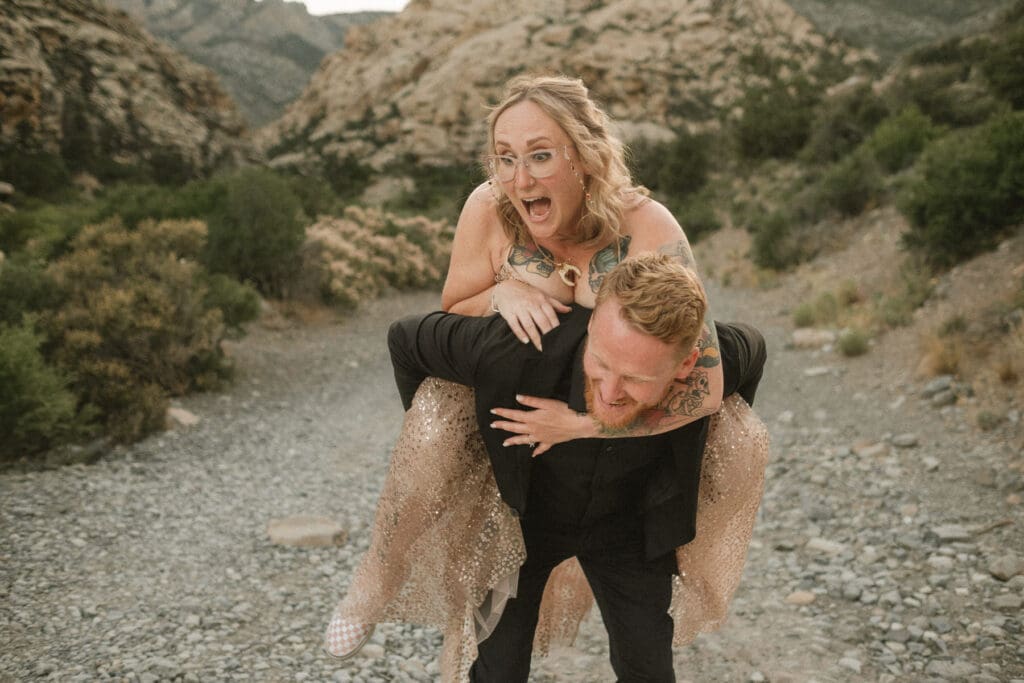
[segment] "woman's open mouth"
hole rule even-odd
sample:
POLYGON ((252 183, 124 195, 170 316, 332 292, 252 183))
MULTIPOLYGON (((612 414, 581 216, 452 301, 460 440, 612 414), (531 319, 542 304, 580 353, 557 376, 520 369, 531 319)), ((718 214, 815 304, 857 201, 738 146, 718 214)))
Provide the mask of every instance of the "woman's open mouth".
POLYGON ((549 215, 551 207, 551 202, 550 198, 544 197, 533 199, 523 199, 522 202, 531 221, 538 222, 545 220, 549 215))

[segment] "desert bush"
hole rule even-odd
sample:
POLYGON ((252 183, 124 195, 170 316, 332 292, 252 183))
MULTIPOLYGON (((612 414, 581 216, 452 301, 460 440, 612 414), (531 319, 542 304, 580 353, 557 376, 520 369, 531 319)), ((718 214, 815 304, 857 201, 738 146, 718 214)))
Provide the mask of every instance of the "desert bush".
POLYGON ((61 370, 47 364, 40 349, 43 338, 33 328, 29 321, 15 326, 0 324, 0 458, 10 458, 33 453, 81 434, 84 430, 77 411, 77 398, 69 388, 69 380, 61 370))
POLYGON ((60 295, 55 284, 46 271, 45 262, 24 252, 20 252, 4 258, 0 266, 0 323, 13 327, 21 324, 25 316, 53 309, 60 303, 60 295))
POLYGON ((442 220, 456 221, 464 203, 475 187, 486 179, 479 164, 431 165, 420 162, 413 157, 408 157, 388 167, 386 174, 411 178, 414 183, 414 189, 387 203, 385 207, 388 211, 409 215, 422 215, 442 220))
POLYGON ((804 302, 797 305, 793 310, 792 314, 794 326, 798 328, 807 328, 816 325, 816 317, 814 307, 810 302, 804 302))
POLYGON ((847 328, 842 331, 837 340, 837 347, 844 356, 851 357, 862 355, 868 352, 870 344, 870 339, 868 334, 863 330, 859 328, 847 328))
POLYGON ((849 217, 858 215, 883 193, 883 178, 877 163, 872 155, 862 150, 845 157, 830 167, 822 176, 818 184, 816 195, 821 205, 849 217))
POLYGON ((802 81, 791 83, 773 81, 770 85, 749 89, 738 103, 743 113, 732 127, 736 146, 740 156, 747 159, 790 158, 797 154, 807 141, 818 95, 809 85, 802 81))
POLYGON ((901 194, 899 205, 911 224, 904 241, 910 248, 921 251, 934 265, 949 266, 992 247, 1009 227, 1024 219, 1024 113, 1014 113, 999 117, 979 128, 939 139, 927 148, 918 164, 919 173, 901 194))
POLYGON ((298 251, 304 239, 304 219, 300 202, 283 178, 270 171, 250 167, 225 178, 225 199, 208 220, 209 234, 204 260, 210 271, 230 275, 241 281, 251 281, 263 295, 276 296, 282 294, 285 281, 291 277, 298 264, 298 251))
POLYGON ((241 333, 244 324, 257 318, 260 311, 260 299, 258 293, 250 286, 239 282, 223 274, 207 274, 203 281, 206 292, 204 299, 204 306, 208 309, 219 309, 222 314, 223 322, 231 332, 237 334, 241 333))
POLYGON ((865 147, 886 171, 893 173, 910 166, 917 158, 928 143, 940 136, 942 130, 937 126, 915 105, 910 105, 899 113, 892 116, 881 122, 865 143, 865 147))
POLYGON ((64 299, 59 308, 42 319, 52 344, 54 361, 73 376, 72 388, 83 401, 97 410, 106 432, 119 441, 137 438, 162 426, 169 395, 216 386, 229 371, 219 345, 224 329, 220 310, 207 308, 197 258, 203 247, 206 227, 199 221, 142 222, 135 230, 127 230, 116 218, 104 223, 87 227, 73 240, 72 251, 51 265, 49 271, 64 299))
POLYGON ((893 328, 910 324, 914 312, 926 302, 934 290, 934 281, 931 267, 920 257, 912 255, 900 267, 899 273, 900 279, 899 290, 893 293, 877 295, 874 301, 874 317, 881 326, 893 328))
POLYGON ((755 264, 761 267, 776 270, 785 270, 802 262, 807 256, 803 243, 791 217, 783 212, 778 211, 768 214, 762 214, 751 221, 747 228, 753 233, 751 252, 751 257, 755 264))
POLYGON ((681 201, 706 185, 711 164, 711 139, 705 135, 694 135, 685 130, 678 130, 674 140, 667 142, 659 142, 643 139, 630 146, 630 159, 636 181, 670 200, 681 201))
POLYGON ((987 85, 978 79, 970 79, 971 65, 953 64, 927 67, 902 74, 887 91, 891 111, 899 111, 911 105, 918 107, 921 112, 937 124, 956 128, 978 125, 1000 112, 1006 105, 990 91, 987 85))
POLYGON ((1005 35, 999 43, 990 49, 982 61, 982 69, 990 85, 997 95, 1008 101, 1016 109, 1024 108, 1024 24, 1005 35))
POLYGON ((688 196, 681 200, 670 200, 666 202, 690 241, 695 242, 720 228, 722 224, 715 210, 716 197, 706 186, 704 189, 688 196))
POLYGON ((302 251, 303 264, 294 290, 335 305, 352 306, 375 296, 388 287, 399 288, 420 287, 441 282, 450 253, 451 230, 448 224, 423 217, 402 217, 375 209, 349 207, 342 218, 323 218, 307 230, 306 241, 302 251))
POLYGON ((35 197, 51 197, 65 193, 70 184, 70 174, 64 161, 59 155, 41 150, 35 151, 12 148, 0 149, 0 178, 12 183, 19 194, 35 197))
POLYGON ((94 208, 83 204, 47 204, 35 201, 32 205, 12 213, 0 215, 0 249, 8 253, 14 253, 20 250, 27 250, 37 257, 48 258, 61 254, 76 233, 96 216, 94 208))
POLYGON ((830 163, 839 160, 857 147, 889 113, 886 105, 873 91, 870 85, 866 84, 824 101, 817 107, 810 129, 808 141, 800 156, 808 161, 816 163, 830 163))
POLYGON ((324 163, 323 176, 339 197, 345 200, 350 200, 359 196, 371 182, 372 176, 372 170, 358 161, 354 156, 350 155, 340 159, 333 156, 326 156, 324 163))
POLYGON ((227 192, 223 176, 211 179, 195 180, 176 188, 153 184, 125 184, 113 186, 104 192, 96 210, 95 219, 98 223, 118 215, 126 227, 132 228, 144 220, 159 220, 201 218, 206 219, 215 213, 224 203, 227 192))

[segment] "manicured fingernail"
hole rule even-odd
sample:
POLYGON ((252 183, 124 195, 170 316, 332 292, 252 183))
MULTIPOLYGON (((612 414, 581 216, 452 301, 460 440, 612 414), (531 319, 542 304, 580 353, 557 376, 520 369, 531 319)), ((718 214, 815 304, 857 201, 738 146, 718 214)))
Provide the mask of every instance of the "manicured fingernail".
POLYGON ((501 444, 505 447, 508 447, 510 445, 508 441, 506 441, 501 444))
POLYGON ((524 397, 520 394, 517 394, 516 397, 517 402, 521 402, 523 398, 524 397))

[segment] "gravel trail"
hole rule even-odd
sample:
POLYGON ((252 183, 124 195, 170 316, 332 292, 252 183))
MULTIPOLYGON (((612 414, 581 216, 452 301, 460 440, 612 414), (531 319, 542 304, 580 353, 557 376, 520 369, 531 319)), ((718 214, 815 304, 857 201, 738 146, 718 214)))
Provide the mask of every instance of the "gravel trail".
MULTIPOLYGON (((383 625, 359 659, 338 666, 319 651, 322 630, 362 550, 402 414, 384 343, 385 328, 395 317, 436 307, 436 292, 387 297, 340 324, 273 330, 256 327, 232 348, 239 379, 224 392, 190 396, 178 403, 201 418, 199 423, 106 454, 96 463, 49 470, 7 468, 0 476, 0 681, 436 681, 439 633, 410 625, 383 625), (297 514, 323 515, 340 521, 349 541, 338 548, 306 549, 272 545, 265 530, 270 520, 297 514)), ((764 504, 742 585, 725 628, 676 653, 677 673, 681 681, 971 681, 977 683, 1024 681, 1024 647, 1021 632, 1024 573, 1024 464, 1018 415, 994 431, 981 433, 966 424, 966 386, 928 387, 880 361, 876 353, 849 361, 830 351, 788 349, 790 331, 781 307, 769 294, 712 287, 716 316, 759 324, 769 341, 770 359, 756 407, 772 431, 773 449, 764 504), (961 400, 943 406, 943 390, 961 400)), ((562 648, 534 664, 533 681, 612 681, 603 627, 592 615, 574 648, 562 648)))

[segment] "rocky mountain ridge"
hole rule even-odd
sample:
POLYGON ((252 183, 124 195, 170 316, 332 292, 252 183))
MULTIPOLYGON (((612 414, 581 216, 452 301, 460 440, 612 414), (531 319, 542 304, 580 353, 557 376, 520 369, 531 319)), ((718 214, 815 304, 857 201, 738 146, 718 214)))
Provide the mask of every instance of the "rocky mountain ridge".
POLYGON ((1012 0, 912 0, 896 3, 884 0, 787 0, 795 9, 814 23, 820 31, 836 35, 850 44, 867 46, 874 50, 887 62, 894 60, 898 55, 918 45, 985 28, 991 25, 1000 12, 1012 4, 1012 0))
POLYGON ((59 4, 38 0, 18 0, 0 4, 0 148, 61 154, 72 165, 86 166, 97 159, 129 166, 173 167, 175 173, 202 173, 252 154, 252 149, 243 120, 212 72, 187 60, 152 37, 125 14, 94 0, 63 0, 59 4))
POLYGON ((106 0, 111 4, 128 12, 156 36, 195 61, 208 67, 218 74, 224 87, 235 100, 251 125, 258 126, 280 116, 287 105, 297 98, 324 57, 343 47, 345 34, 351 26, 364 24, 390 14, 386 12, 365 12, 337 14, 320 17, 310 15, 302 3, 278 0, 106 0))
POLYGON ((801 72, 813 81, 824 66, 844 68, 872 59, 870 55, 826 38, 782 0, 529 0, 512 8, 500 0, 413 0, 402 13, 368 26, 351 29, 344 49, 326 58, 301 97, 282 118, 260 130, 259 141, 276 165, 300 165, 326 157, 354 157, 379 169, 408 155, 427 163, 441 164, 472 159, 482 150, 486 105, 495 101, 504 82, 512 75, 536 70, 581 76, 624 129, 625 137, 666 135, 671 128, 716 126, 722 112, 730 112, 750 84, 764 81, 758 62, 784 63, 782 78, 801 72))

